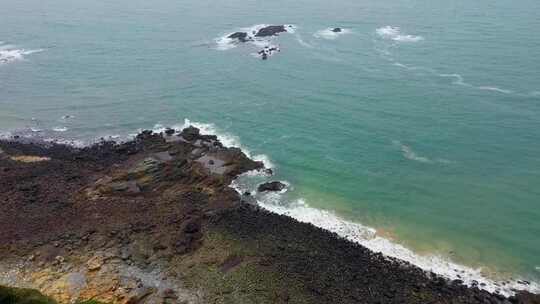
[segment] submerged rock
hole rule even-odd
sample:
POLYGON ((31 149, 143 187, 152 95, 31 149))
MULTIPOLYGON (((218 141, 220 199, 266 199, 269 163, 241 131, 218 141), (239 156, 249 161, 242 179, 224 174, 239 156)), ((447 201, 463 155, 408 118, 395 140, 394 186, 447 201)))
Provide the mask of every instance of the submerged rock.
POLYGON ((269 182, 261 184, 258 186, 258 190, 259 192, 274 191, 280 191, 286 188, 286 185, 281 182, 277 181, 271 181, 273 182, 269 182))

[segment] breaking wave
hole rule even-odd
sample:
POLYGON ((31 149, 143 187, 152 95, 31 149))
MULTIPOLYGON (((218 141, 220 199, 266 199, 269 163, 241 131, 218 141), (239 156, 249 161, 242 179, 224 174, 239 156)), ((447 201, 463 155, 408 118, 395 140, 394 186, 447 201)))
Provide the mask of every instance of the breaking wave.
POLYGON ((271 212, 290 217, 305 223, 309 223, 334 233, 348 240, 362 245, 374 252, 380 252, 386 256, 399 259, 410 263, 426 271, 432 272, 451 280, 460 279, 468 286, 475 286, 493 293, 499 293, 506 296, 514 295, 516 290, 528 290, 532 292, 540 292, 540 285, 534 282, 528 282, 520 280, 504 281, 496 281, 489 278, 483 273, 482 269, 469 267, 453 262, 449 258, 438 254, 426 255, 420 255, 400 244, 392 241, 380 235, 376 229, 358 223, 345 220, 331 211, 311 207, 303 199, 289 200, 285 192, 277 193, 256 193, 257 184, 269 178, 262 173, 258 171, 245 173, 230 184, 239 194, 250 192, 258 205, 271 212))

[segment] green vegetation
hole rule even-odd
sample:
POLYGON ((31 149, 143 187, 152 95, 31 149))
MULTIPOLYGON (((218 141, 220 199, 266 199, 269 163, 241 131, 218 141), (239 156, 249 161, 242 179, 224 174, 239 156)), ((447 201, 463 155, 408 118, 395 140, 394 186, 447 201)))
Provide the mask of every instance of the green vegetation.
MULTIPOLYGON (((14 288, 10 287, 0 286, 0 304, 58 304, 55 300, 42 294, 38 291, 33 289, 18 288, 14 288)), ((90 299, 85 301, 77 302, 77 304, 107 304, 105 303, 90 299)))
POLYGON ((57 302, 50 298, 45 296, 38 291, 33 289, 13 288, 8 287, 0 286, 0 303, 3 304, 57 304, 57 302))

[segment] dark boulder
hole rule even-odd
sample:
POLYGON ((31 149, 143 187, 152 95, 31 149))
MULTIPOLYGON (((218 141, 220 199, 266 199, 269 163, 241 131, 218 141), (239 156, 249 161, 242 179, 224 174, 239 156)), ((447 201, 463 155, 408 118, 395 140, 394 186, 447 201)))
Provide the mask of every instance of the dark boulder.
POLYGON ((284 25, 272 25, 260 29, 255 35, 257 37, 264 37, 273 36, 277 35, 282 32, 286 32, 287 31, 284 25))
POLYGON ((228 36, 228 38, 233 39, 237 39, 241 42, 246 42, 251 40, 251 39, 246 32, 236 32, 228 36))
POLYGON ((333 31, 331 32, 338 33, 342 32, 342 29, 338 27, 331 30, 333 31))
POLYGON ((201 226, 200 222, 198 218, 194 218, 186 221, 183 225, 183 229, 182 229, 185 233, 192 234, 200 231, 201 227, 201 226))
POLYGON ((195 139, 199 138, 200 134, 200 133, 199 129, 192 126, 190 126, 182 130, 181 136, 185 139, 189 141, 195 140, 195 139))
POLYGON ((170 136, 174 134, 176 132, 175 130, 171 128, 167 128, 165 131, 165 134, 170 136))
POLYGON ((259 192, 274 191, 280 191, 286 188, 286 185, 278 181, 271 181, 273 182, 269 182, 261 184, 258 186, 258 190, 259 192))

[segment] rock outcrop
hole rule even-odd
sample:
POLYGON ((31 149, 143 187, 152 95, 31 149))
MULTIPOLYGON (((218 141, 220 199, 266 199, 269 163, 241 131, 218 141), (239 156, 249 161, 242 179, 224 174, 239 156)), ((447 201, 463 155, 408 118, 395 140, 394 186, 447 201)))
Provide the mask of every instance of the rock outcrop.
MULTIPOLYGON (((251 160, 240 149, 224 147, 214 136, 200 134, 198 129, 192 127, 181 131, 169 129, 162 134, 144 131, 132 141, 120 144, 105 142, 81 149, 61 145, 0 140, 0 285, 36 289, 46 296, 31 291, 20 293, 14 289, 0 287, 0 297, 13 294, 39 298, 64 304, 87 300, 121 304, 188 303, 508 303, 537 303, 539 296, 525 293, 508 298, 446 280, 401 261, 385 257, 319 228, 282 216, 269 213, 248 202, 249 195, 241 196, 229 186, 238 175, 251 170, 264 170, 262 163, 251 160), (19 161, 22 159, 41 159, 35 162, 19 161)), ((280 191, 285 186, 279 182, 262 185, 260 191, 280 191)))
POLYGON ((269 25, 271 26, 264 27, 259 30, 255 35, 257 37, 264 37, 275 36, 283 32, 287 32, 286 26, 284 25, 269 25))
POLYGON ((236 32, 228 36, 228 38, 233 39, 237 39, 241 42, 245 42, 253 40, 248 35, 248 33, 244 32, 236 32))

